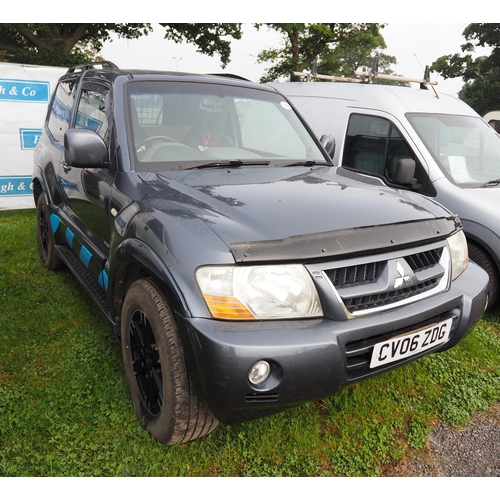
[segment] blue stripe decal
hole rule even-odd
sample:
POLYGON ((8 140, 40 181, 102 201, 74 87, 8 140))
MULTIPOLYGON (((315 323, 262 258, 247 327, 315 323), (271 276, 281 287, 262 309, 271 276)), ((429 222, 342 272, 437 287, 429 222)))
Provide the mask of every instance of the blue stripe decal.
POLYGON ((101 287, 102 287, 104 291, 107 291, 108 285, 108 276, 105 270, 103 269, 100 273, 98 278, 98 282, 101 287))
POLYGON ((61 220, 57 215, 51 213, 50 220, 52 231, 55 234, 60 224, 61 220))
POLYGON ((68 246, 71 248, 73 247, 73 240, 75 235, 74 234, 69 228, 66 228, 65 236, 65 240, 68 246))
POLYGON ((79 257, 82 262, 87 268, 89 267, 89 263, 92 256, 91 252, 84 246, 82 245, 80 252, 79 257))

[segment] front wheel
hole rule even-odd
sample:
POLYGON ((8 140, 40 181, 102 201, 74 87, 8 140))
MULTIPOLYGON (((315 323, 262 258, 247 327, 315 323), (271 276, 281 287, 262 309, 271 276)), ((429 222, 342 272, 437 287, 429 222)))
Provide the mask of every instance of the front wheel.
POLYGON ((489 255, 480 247, 472 243, 468 243, 469 258, 485 270, 489 276, 489 291, 488 309, 495 304, 498 299, 500 291, 499 276, 498 270, 489 255))
POLYGON ((131 396, 138 416, 142 424, 156 440, 167 445, 183 443, 203 436, 214 430, 218 422, 211 412, 193 390, 188 374, 182 347, 173 315, 167 303, 153 282, 148 279, 141 279, 131 285, 126 295, 123 307, 121 327, 121 339, 125 371, 131 396))

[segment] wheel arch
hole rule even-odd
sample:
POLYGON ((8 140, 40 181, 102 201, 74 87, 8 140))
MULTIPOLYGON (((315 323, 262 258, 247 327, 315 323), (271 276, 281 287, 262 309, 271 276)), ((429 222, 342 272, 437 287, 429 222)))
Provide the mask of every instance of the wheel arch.
POLYGON ((62 201, 57 185, 56 173, 52 164, 48 164, 45 169, 36 166, 32 179, 33 187, 33 195, 35 206, 39 197, 42 192, 46 195, 47 202, 50 205, 59 205, 62 201))
POLYGON ((38 177, 34 177, 33 180, 33 195, 35 207, 36 207, 38 200, 40 195, 43 191, 42 185, 40 180, 38 177))
POLYGON ((496 252, 494 248, 500 248, 500 237, 490 229, 481 224, 476 223, 472 221, 461 219, 463 226, 463 230, 468 242, 480 247, 490 257, 500 275, 500 252, 496 252))
POLYGON ((477 252, 479 261, 473 258, 470 258, 486 270, 490 276, 489 295, 489 308, 497 302, 500 291, 499 282, 500 284, 500 256, 493 250, 492 246, 495 245, 500 248, 500 242, 498 237, 491 230, 487 229, 481 231, 484 227, 476 224, 474 229, 480 228, 479 232, 469 232, 464 224, 464 232, 466 236, 469 248, 469 257, 471 257, 471 252, 477 252), (476 247, 477 250, 472 249, 471 246, 476 247))
POLYGON ((109 274, 108 298, 112 316, 118 325, 118 331, 124 299, 128 289, 133 282, 143 278, 151 278, 173 310, 185 316, 191 316, 188 306, 172 274, 154 251, 143 242, 135 239, 126 239, 118 246, 114 254, 109 274))

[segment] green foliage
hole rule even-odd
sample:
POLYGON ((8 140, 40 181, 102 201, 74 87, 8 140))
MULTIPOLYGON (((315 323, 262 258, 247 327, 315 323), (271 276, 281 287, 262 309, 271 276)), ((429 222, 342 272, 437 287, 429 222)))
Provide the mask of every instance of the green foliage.
POLYGON ((261 83, 276 81, 283 77, 289 78, 293 81, 299 81, 300 77, 292 76, 293 72, 300 72, 311 69, 313 63, 317 60, 317 73, 322 74, 342 76, 351 76, 358 67, 371 64, 375 49, 387 47, 380 32, 384 25, 372 23, 337 23, 327 24, 313 23, 309 24, 291 23, 283 24, 256 24, 258 29, 264 26, 277 31, 283 35, 283 44, 281 48, 273 48, 264 50, 258 54, 258 62, 269 62, 273 64, 261 79, 261 83))
POLYGON ((165 29, 165 38, 172 40, 178 43, 194 43, 198 48, 198 52, 212 56, 217 52, 220 56, 223 69, 230 60, 230 41, 224 38, 230 37, 237 40, 241 39, 242 33, 241 28, 241 24, 233 23, 223 23, 219 24, 207 23, 202 24, 196 23, 178 23, 170 24, 160 23, 165 29))
POLYGON ((466 84, 457 95, 482 116, 490 111, 500 109, 500 93, 498 92, 500 84, 500 24, 488 23, 472 23, 467 26, 463 33, 466 42, 460 47, 463 52, 441 56, 431 65, 431 70, 440 73, 445 79, 461 77, 466 84), (482 56, 474 58, 475 47, 491 47, 491 52, 489 56, 482 56))
POLYGON ((102 47, 103 42, 110 39, 113 33, 128 39, 134 39, 147 34, 151 31, 151 26, 147 24, 138 24, 52 23, 40 23, 28 24, 24 23, 8 24, 2 23, 0 27, 0 54, 6 62, 29 64, 34 64, 65 67, 94 60, 102 47))
POLYGON ((449 425, 463 425, 469 422, 471 415, 476 412, 487 409, 488 404, 500 400, 500 369, 497 356, 500 352, 500 337, 492 329, 480 323, 476 328, 474 338, 469 337, 464 340, 459 347, 446 354, 433 357, 431 361, 427 361, 429 379, 443 387, 438 403, 440 417, 449 425), (468 357, 473 354, 472 360, 464 359, 464 351, 468 357))
POLYGON ((479 115, 484 116, 486 113, 500 109, 500 79, 496 80, 477 79, 473 82, 464 84, 464 85, 458 94, 458 96, 476 111, 479 115))
POLYGON ((497 309, 489 313, 460 344, 448 351, 427 356, 398 369, 344 388, 335 395, 273 416, 232 427, 221 425, 205 438, 174 447, 165 447, 155 442, 139 424, 130 399, 121 361, 121 350, 109 327, 96 312, 96 308, 69 271, 49 272, 41 264, 36 249, 35 211, 0 212, 0 298, 2 305, 0 326, 0 476, 148 476, 240 476, 244 477, 377 476, 384 474, 385 469, 425 447, 432 423, 440 420, 452 425, 467 423, 472 414, 500 400, 500 313, 497 309))
MULTIPOLYGON (((13 63, 32 64, 66 67, 99 59, 99 53, 104 42, 111 39, 113 33, 125 39, 136 39, 151 32, 153 27, 148 23, 46 23, 29 24, 23 23, 11 24, 1 23, 0 28, 0 60, 13 63)), ((229 62, 230 52, 230 43, 226 38, 231 37, 237 39, 241 38, 241 24, 182 24, 178 23, 170 24, 162 23, 165 30, 165 38, 180 42, 194 43, 198 47, 198 51, 209 55, 220 54, 223 67, 229 62)))
POLYGON ((418 415, 418 414, 410 418, 409 426, 408 439, 408 443, 413 449, 418 450, 424 449, 425 447, 428 436, 429 435, 430 425, 423 415, 418 415))

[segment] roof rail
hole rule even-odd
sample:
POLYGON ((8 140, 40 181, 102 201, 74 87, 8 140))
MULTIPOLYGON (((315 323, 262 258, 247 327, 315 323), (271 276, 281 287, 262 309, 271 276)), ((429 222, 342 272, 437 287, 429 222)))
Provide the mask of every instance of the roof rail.
POLYGON ((77 71, 86 71, 96 66, 100 66, 104 69, 119 69, 117 65, 116 65, 110 61, 96 61, 90 62, 75 65, 71 67, 67 70, 67 73, 73 73, 77 71))
POLYGON ((309 81, 312 79, 321 79, 335 81, 340 81, 358 83, 370 83, 374 79, 381 79, 411 83, 419 83, 421 88, 427 88, 427 85, 435 86, 439 83, 436 81, 431 81, 429 77, 429 66, 426 66, 424 73, 424 77, 420 79, 416 78, 410 78, 393 75, 387 75, 382 73, 378 73, 378 57, 375 57, 370 71, 355 71, 356 78, 341 77, 326 75, 318 75, 315 71, 311 72, 307 71, 299 72, 293 72, 293 76, 303 76, 309 81))

